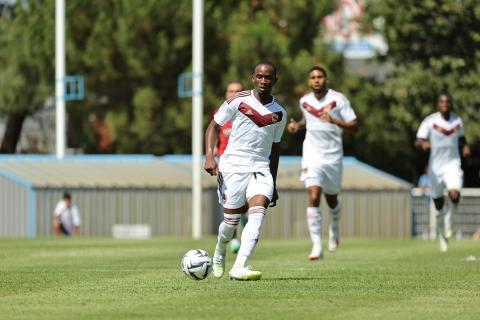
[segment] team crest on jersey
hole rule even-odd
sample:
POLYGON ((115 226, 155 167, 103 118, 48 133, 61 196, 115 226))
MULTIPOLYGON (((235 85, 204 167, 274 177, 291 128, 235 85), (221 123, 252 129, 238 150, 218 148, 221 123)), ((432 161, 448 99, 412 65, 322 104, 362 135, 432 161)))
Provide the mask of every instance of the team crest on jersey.
POLYGON ((460 129, 460 125, 459 124, 453 128, 451 129, 446 129, 436 124, 434 124, 433 127, 435 130, 447 136, 449 136, 460 129))
POLYGON ((280 117, 279 116, 278 114, 274 113, 272 115, 272 123, 274 123, 278 122, 280 117))

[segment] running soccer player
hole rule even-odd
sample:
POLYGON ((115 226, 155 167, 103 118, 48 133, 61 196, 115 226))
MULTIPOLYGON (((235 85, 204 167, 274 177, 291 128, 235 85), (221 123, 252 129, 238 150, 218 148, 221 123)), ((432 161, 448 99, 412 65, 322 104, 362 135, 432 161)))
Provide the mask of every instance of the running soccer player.
POLYGON ((252 254, 257 244, 264 219, 266 207, 275 205, 278 198, 275 181, 278 168, 279 152, 279 145, 286 123, 286 111, 275 99, 270 93, 277 80, 277 74, 275 66, 267 61, 262 61, 256 65, 252 76, 253 90, 240 92, 231 99, 224 102, 210 123, 205 133, 206 157, 204 168, 211 175, 218 175, 219 187, 219 201, 223 202, 224 212, 224 220, 219 227, 218 239, 213 260, 213 275, 218 278, 223 276, 225 269, 226 246, 231 239, 239 223, 244 206, 248 203, 248 210, 249 218, 241 237, 241 245, 233 267, 229 273, 229 278, 237 280, 259 280, 263 274, 259 271, 255 271, 246 266, 246 261, 252 254), (232 128, 228 144, 218 167, 214 155, 214 148, 217 144, 218 138, 218 127, 231 120, 232 128))
POLYGON ((460 193, 463 183, 463 172, 461 168, 461 160, 459 150, 461 147, 463 156, 466 157, 471 153, 465 137, 464 128, 462 119, 452 112, 453 102, 451 97, 447 94, 442 94, 438 97, 437 106, 439 111, 426 117, 421 124, 418 130, 415 146, 425 151, 430 150, 429 165, 428 173, 430 184, 430 194, 433 199, 435 205, 436 227, 440 242, 440 250, 445 253, 448 249, 448 239, 451 235, 451 217, 455 215, 457 211, 460 198, 460 193), (444 193, 445 188, 452 204, 444 214, 444 206, 445 202, 444 193))
POLYGON ((341 188, 343 165, 342 129, 353 130, 358 124, 357 118, 348 99, 343 94, 328 88, 327 72, 323 67, 315 66, 308 71, 308 83, 312 91, 300 98, 300 108, 304 117, 299 121, 291 120, 286 128, 291 134, 306 126, 306 135, 303 144, 302 171, 300 179, 304 181, 308 194, 307 220, 311 239, 313 244, 311 252, 308 258, 312 260, 317 260, 323 257, 321 233, 322 219, 320 208, 321 193, 324 192, 330 216, 329 235, 328 247, 331 252, 336 251, 339 245, 339 223, 341 206, 338 200, 338 194, 341 188))

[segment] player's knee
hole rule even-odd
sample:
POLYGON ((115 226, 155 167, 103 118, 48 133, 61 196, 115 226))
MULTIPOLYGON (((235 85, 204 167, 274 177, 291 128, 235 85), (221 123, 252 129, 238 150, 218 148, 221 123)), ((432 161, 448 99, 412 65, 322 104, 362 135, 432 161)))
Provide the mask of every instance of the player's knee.
POLYGON ((312 207, 318 207, 320 204, 320 195, 318 194, 311 194, 313 193, 309 194, 309 206, 312 207))
POLYGON ((432 200, 434 201, 435 208, 438 210, 441 210, 442 209, 444 204, 444 200, 443 197, 441 198, 436 199, 432 200))
POLYGON ((449 192, 449 197, 452 202, 452 203, 457 204, 459 203, 460 199, 460 193, 458 191, 454 190, 450 191, 449 192))
POLYGON ((337 195, 326 195, 326 200, 329 208, 334 209, 338 206, 338 199, 337 195))

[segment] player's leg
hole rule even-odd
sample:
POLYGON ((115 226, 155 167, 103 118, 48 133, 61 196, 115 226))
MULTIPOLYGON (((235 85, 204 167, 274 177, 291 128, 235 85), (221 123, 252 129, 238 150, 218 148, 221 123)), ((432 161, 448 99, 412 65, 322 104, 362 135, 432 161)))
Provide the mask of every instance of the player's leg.
POLYGON ((429 228, 430 234, 429 236, 430 240, 435 240, 437 236, 436 225, 436 210, 435 205, 433 199, 429 198, 428 203, 429 201, 428 209, 429 207, 429 228))
POLYGON ((444 177, 445 184, 448 191, 449 204, 446 209, 445 220, 445 234, 447 238, 451 238, 453 231, 453 217, 457 214, 458 210, 458 206, 460 201, 460 191, 462 187, 463 183, 463 172, 459 166, 455 165, 456 166, 452 166, 445 172, 444 177))
POLYGON ((219 185, 218 191, 219 199, 223 204, 224 209, 223 220, 219 226, 217 242, 213 259, 213 273, 215 277, 219 278, 223 276, 225 268, 226 249, 228 244, 232 238, 236 229, 237 229, 243 210, 243 206, 246 200, 244 191, 247 184, 241 182, 242 175, 232 174, 227 174, 219 173, 218 179, 219 185))
MULTIPOLYGON (((237 254, 239 250, 240 246, 240 242, 238 238, 238 227, 235 231, 231 241, 230 242, 230 249, 233 254, 237 254)), ((240 225, 244 228, 248 219, 247 213, 248 209, 248 204, 244 204, 246 205, 242 208, 242 212, 240 221, 240 225)))
POLYGON ((434 214, 436 218, 436 230, 439 240, 440 245, 440 249, 443 253, 448 250, 448 241, 445 235, 444 218, 444 204, 445 206, 444 191, 445 185, 441 179, 442 175, 438 173, 434 172, 434 170, 429 170, 430 193, 434 203, 434 214))
POLYGON ((312 243, 312 249, 308 257, 311 260, 317 260, 323 257, 322 242, 321 236, 322 218, 320 207, 321 194, 322 190, 321 188, 322 184, 321 169, 319 166, 305 166, 302 170, 300 180, 303 181, 307 190, 308 198, 308 204, 306 212, 307 222, 309 233, 312 243))
POLYGON ((273 194, 273 179, 270 172, 266 171, 252 173, 249 179, 246 194, 248 201, 248 221, 242 233, 241 240, 241 245, 234 265, 229 274, 229 278, 237 280, 259 280, 261 277, 261 272, 255 271, 248 267, 246 267, 246 263, 253 253, 255 249, 259 239, 265 216, 266 209, 273 194))
POLYGON ((319 185, 318 179, 310 178, 305 180, 305 183, 307 187, 308 197, 307 218, 307 222, 310 236, 312 243, 312 248, 311 252, 308 257, 311 260, 317 260, 323 258, 322 242, 321 235, 322 218, 320 209, 321 189, 319 185))
POLYGON ((435 205, 436 223, 436 228, 439 239, 440 245, 440 251, 445 252, 448 250, 448 240, 446 236, 445 237, 444 212, 444 208, 445 200, 444 196, 440 196, 442 197, 434 198, 433 200, 435 205))
POLYGON ((324 171, 323 188, 328 208, 330 224, 329 225, 329 238, 328 247, 330 252, 333 252, 337 250, 340 242, 339 223, 340 219, 341 205, 338 199, 338 193, 340 192, 341 186, 343 167, 342 163, 338 162, 324 167, 324 171))

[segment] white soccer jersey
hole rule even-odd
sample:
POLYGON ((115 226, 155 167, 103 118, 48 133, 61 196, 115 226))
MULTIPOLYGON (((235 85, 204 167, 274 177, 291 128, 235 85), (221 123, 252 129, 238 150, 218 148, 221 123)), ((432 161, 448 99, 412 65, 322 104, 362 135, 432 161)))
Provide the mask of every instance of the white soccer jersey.
POLYGON ((329 88, 323 99, 318 100, 313 92, 305 95, 300 100, 300 108, 306 121, 306 134, 303 146, 303 151, 302 166, 307 166, 324 163, 328 164, 341 161, 343 156, 342 129, 338 126, 324 121, 319 118, 320 114, 324 112, 328 112, 332 118, 346 122, 355 120, 356 116, 348 99, 342 94, 329 88))
POLYGON ((54 213, 55 217, 60 217, 60 220, 65 229, 71 234, 74 226, 80 226, 81 222, 79 213, 78 209, 75 205, 67 206, 64 200, 62 200, 57 203, 54 213))
POLYGON ((232 122, 232 128, 227 147, 223 155, 219 167, 220 172, 255 172, 263 170, 269 170, 269 157, 271 153, 272 143, 280 142, 286 123, 287 114, 285 109, 273 99, 271 103, 264 105, 255 98, 252 91, 243 91, 238 93, 232 98, 224 102, 214 117, 215 122, 221 126, 231 120, 232 122))
POLYGON ((445 120, 438 111, 426 117, 421 124, 417 133, 417 138, 429 140, 431 145, 429 165, 434 172, 440 172, 451 166, 456 166, 460 167, 461 161, 459 151, 459 138, 464 136, 464 127, 461 118, 451 112, 449 120, 445 120))

